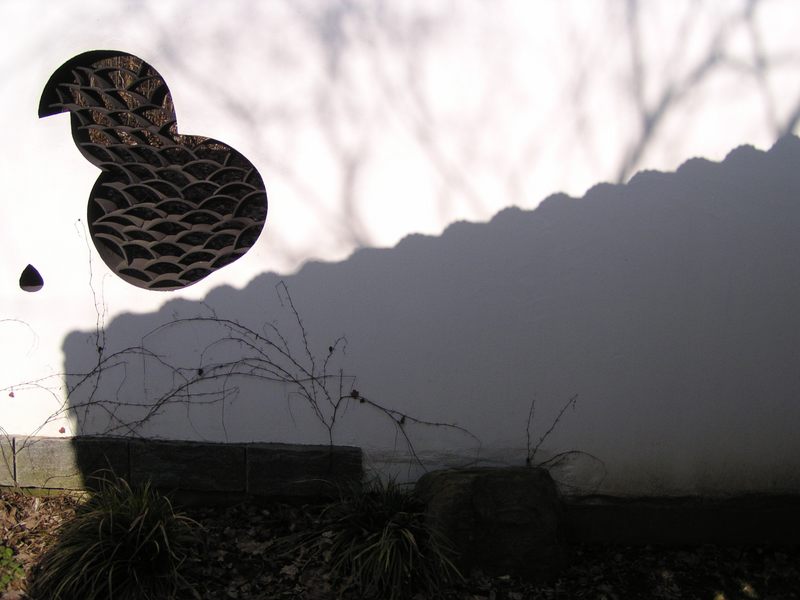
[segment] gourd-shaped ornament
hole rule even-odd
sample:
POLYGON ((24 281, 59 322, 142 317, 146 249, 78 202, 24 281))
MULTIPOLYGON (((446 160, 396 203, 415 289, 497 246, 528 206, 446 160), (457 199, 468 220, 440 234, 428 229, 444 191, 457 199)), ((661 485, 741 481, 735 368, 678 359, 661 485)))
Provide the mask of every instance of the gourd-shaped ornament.
POLYGON ((179 134, 171 95, 163 78, 149 63, 124 51, 91 51, 75 56, 55 71, 45 87, 39 107, 40 118, 68 111, 71 117, 72 134, 79 151, 102 172, 90 192, 87 211, 90 236, 103 261, 118 276, 137 287, 155 290, 175 290, 189 286, 243 256, 256 242, 264 226, 267 213, 267 195, 259 172, 243 155, 225 143, 207 137, 179 134))

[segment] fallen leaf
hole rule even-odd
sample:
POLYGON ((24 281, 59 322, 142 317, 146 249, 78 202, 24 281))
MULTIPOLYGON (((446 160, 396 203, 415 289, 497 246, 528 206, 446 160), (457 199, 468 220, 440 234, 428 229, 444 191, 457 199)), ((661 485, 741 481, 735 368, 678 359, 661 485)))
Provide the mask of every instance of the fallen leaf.
POLYGON ((290 564, 292 565, 286 565, 280 569, 280 574, 285 575, 292 579, 296 578, 298 573, 298 569, 296 565, 290 564))
POLYGON ((266 548, 270 545, 270 542, 258 542, 254 540, 246 540, 237 542, 237 548, 243 552, 247 554, 257 555, 262 554, 266 548))

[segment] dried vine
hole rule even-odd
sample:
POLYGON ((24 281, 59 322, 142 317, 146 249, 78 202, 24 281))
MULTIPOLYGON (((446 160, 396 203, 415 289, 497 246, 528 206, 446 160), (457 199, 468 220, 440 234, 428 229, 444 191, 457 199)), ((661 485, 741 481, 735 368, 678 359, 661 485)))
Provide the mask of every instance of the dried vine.
POLYGON ((235 320, 218 316, 210 307, 210 315, 176 318, 145 333, 140 343, 110 353, 107 348, 104 319, 99 316, 94 336, 98 359, 88 372, 59 374, 15 385, 17 391, 27 388, 45 390, 59 401, 59 407, 29 437, 33 437, 47 424, 68 414, 74 414, 79 423, 86 423, 94 410, 108 417, 108 424, 102 435, 138 437, 143 426, 173 404, 198 405, 220 404, 223 408, 222 426, 225 430, 224 408, 227 401, 235 398, 239 390, 237 383, 248 379, 289 385, 291 395, 302 399, 325 428, 329 444, 333 445, 336 426, 343 411, 352 403, 367 406, 392 423, 416 463, 424 468, 407 427, 411 425, 448 428, 480 441, 463 427, 454 424, 424 420, 397 409, 391 408, 361 394, 355 387, 356 377, 332 368, 333 360, 345 352, 347 341, 343 335, 332 342, 323 358, 318 357, 312 349, 308 332, 286 284, 282 281, 275 285, 282 307, 289 312, 295 326, 300 350, 295 351, 289 338, 276 324, 267 322, 257 331, 235 320), (176 365, 170 357, 161 355, 149 348, 149 342, 178 329, 221 328, 221 334, 201 348, 199 365, 189 367, 176 365), (123 400, 119 395, 129 378, 128 369, 133 360, 142 361, 144 368, 164 367, 171 376, 171 384, 154 398, 137 401, 123 400), (100 381, 114 374, 120 373, 114 397, 106 397, 100 393, 100 381), (142 412, 136 419, 124 419, 119 413, 125 409, 133 409, 142 412), (213 359, 214 354, 228 357, 221 360, 213 359))
MULTIPOLYGON (((356 377, 333 368, 333 361, 345 353, 347 340, 343 335, 332 341, 322 359, 313 351, 308 332, 285 282, 278 282, 276 289, 281 307, 288 312, 297 331, 295 343, 299 343, 299 351, 295 351, 289 337, 275 324, 267 321, 259 332, 235 320, 221 317, 207 304, 209 315, 173 319, 144 334, 140 343, 109 353, 105 319, 107 308, 99 299, 90 276, 90 286, 97 316, 93 337, 97 355, 92 368, 85 372, 56 374, 15 385, 0 391, 11 395, 26 388, 44 390, 54 398, 59 407, 17 447, 21 449, 49 423, 70 414, 85 425, 93 411, 99 411, 108 418, 108 425, 101 435, 132 437, 141 437, 141 429, 169 406, 180 404, 187 405, 221 405, 221 424, 226 437, 225 407, 239 392, 238 382, 253 380, 283 384, 289 387, 289 397, 300 397, 325 429, 329 445, 333 445, 336 426, 342 413, 353 403, 365 405, 390 422, 414 461, 425 470, 425 465, 417 453, 408 427, 412 425, 446 428, 470 437, 480 446, 480 440, 468 430, 456 424, 424 420, 397 409, 388 407, 355 389, 356 377), (221 328, 221 334, 201 348, 199 364, 190 367, 176 365, 169 356, 162 356, 148 347, 149 342, 180 328, 202 329, 221 328), (133 361, 142 361, 146 393, 147 368, 160 367, 165 369, 172 381, 167 389, 144 401, 123 400, 120 395, 129 378, 129 368, 133 361), (100 393, 101 382, 120 372, 113 398, 100 393), (141 411, 139 418, 127 419, 119 415, 125 408, 141 411), (225 355, 225 360, 213 360, 214 353, 225 355)), ((535 462, 536 454, 571 406, 574 410, 578 398, 577 394, 569 398, 545 432, 533 444, 532 429, 535 413, 535 398, 531 401, 526 427, 526 466, 553 467, 568 457, 582 455, 592 458, 605 470, 604 462, 587 452, 570 450, 558 453, 543 462, 535 462)), ((3 436, 11 437, 0 427, 3 436)))
MULTIPOLYGON (((582 450, 570 450, 559 452, 541 462, 535 462, 535 456, 545 440, 549 437, 563 417, 566 411, 571 407, 574 411, 579 394, 574 394, 563 405, 549 427, 539 438, 533 447, 531 433, 535 415, 536 397, 531 399, 526 426, 526 456, 525 463, 527 467, 553 468, 568 458, 578 456, 588 457, 598 465, 602 471, 602 476, 597 486, 601 485, 607 474, 607 470, 604 461, 593 454, 582 450)), ((564 482, 559 482, 562 487, 572 487, 564 482)))

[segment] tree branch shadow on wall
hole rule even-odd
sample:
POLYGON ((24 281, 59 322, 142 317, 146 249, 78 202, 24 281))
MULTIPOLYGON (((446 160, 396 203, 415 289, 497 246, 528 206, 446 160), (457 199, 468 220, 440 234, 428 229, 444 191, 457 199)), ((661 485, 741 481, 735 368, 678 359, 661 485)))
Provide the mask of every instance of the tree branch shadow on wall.
MULTIPOLYGON (((205 382, 148 413, 154 402, 187 376, 248 349, 214 342, 231 331, 213 320, 226 319, 263 335, 280 330, 295 357, 327 357, 336 340, 346 338, 328 372, 349 377, 343 396, 353 389, 391 409, 427 422, 456 424, 475 434, 481 443, 460 431, 404 424, 419 456, 428 467, 472 463, 522 464, 531 395, 535 394, 541 423, 547 425, 567 397, 580 393, 581 403, 552 436, 550 454, 578 448, 603 459, 609 470, 602 492, 648 487, 653 493, 687 486, 800 487, 800 445, 793 426, 800 416, 797 362, 800 351, 800 202, 800 139, 786 136, 767 153, 741 146, 719 163, 693 158, 674 173, 643 172, 624 185, 598 184, 580 199, 554 195, 534 210, 505 209, 487 223, 453 223, 440 237, 410 235, 393 248, 360 250, 341 263, 309 263, 294 275, 260 274, 240 291, 223 285, 200 302, 170 300, 156 313, 122 315, 107 324, 101 345, 96 332, 74 332, 64 341, 65 369, 77 435, 109 434, 220 441, 328 442, 328 433, 300 394, 285 383, 231 376, 205 382), (136 350, 102 370, 93 368, 128 347, 136 350), (278 289, 283 281, 295 304, 289 309, 278 289)), ((340 413, 332 441, 364 447, 385 470, 409 463, 408 450, 391 419, 380 420, 354 397, 340 413)), ((560 465, 561 481, 585 490, 596 484, 596 466, 578 460, 560 465)))

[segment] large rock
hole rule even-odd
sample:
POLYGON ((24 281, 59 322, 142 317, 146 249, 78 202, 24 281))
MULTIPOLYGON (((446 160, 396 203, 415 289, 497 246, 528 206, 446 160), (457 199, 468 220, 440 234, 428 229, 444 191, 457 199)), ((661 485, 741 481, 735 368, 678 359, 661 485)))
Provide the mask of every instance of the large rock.
POLYGON ((509 574, 532 580, 546 580, 555 576, 564 564, 566 551, 561 501, 553 481, 547 470, 531 468, 473 468, 436 471, 426 474, 417 482, 416 493, 426 502, 428 516, 451 542, 459 555, 456 564, 465 574, 474 569, 480 569, 487 573, 497 575, 509 574))

